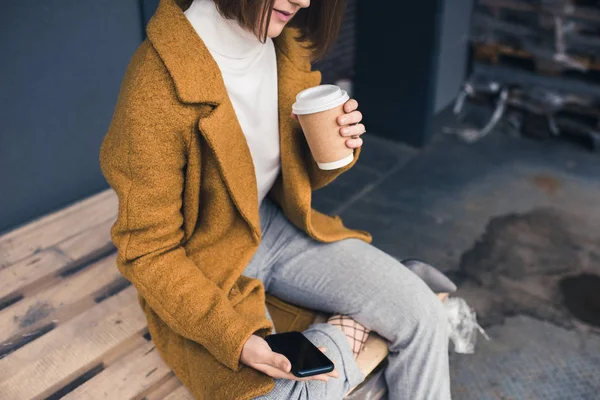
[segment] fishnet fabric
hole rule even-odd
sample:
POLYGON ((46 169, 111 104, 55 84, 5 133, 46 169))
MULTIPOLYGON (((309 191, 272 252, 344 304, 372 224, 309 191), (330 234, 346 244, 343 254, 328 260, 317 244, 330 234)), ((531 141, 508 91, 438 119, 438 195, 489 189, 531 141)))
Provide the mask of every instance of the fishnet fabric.
POLYGON ((338 326, 344 333, 348 339, 354 354, 355 359, 363 348, 366 341, 369 335, 370 330, 366 328, 348 316, 342 315, 335 315, 330 317, 327 321, 330 325, 338 326))

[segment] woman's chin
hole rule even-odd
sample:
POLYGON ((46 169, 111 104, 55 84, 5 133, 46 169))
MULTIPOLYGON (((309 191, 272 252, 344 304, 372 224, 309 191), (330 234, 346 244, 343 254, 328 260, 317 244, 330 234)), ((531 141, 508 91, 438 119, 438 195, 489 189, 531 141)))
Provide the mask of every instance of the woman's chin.
POLYGON ((270 23, 267 35, 270 38, 274 38, 280 35, 282 32, 285 26, 285 24, 277 23, 272 23, 274 22, 270 23))

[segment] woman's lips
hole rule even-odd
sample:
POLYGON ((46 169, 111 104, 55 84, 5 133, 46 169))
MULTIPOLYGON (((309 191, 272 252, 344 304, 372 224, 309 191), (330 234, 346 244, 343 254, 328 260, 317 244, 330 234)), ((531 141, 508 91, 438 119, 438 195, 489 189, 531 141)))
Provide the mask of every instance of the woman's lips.
POLYGON ((291 13, 285 12, 275 9, 274 8, 274 13, 278 19, 279 19, 284 22, 286 22, 290 20, 292 18, 293 14, 291 13))

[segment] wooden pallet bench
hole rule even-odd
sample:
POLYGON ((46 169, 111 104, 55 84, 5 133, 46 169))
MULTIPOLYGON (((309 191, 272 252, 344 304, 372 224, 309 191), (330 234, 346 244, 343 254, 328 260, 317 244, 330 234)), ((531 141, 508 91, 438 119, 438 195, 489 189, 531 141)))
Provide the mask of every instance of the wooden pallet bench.
POLYGON ((547 5, 533 4, 517 0, 477 0, 477 4, 487 6, 496 9, 504 9, 516 11, 543 13, 562 17, 578 19, 587 21, 600 22, 600 10, 596 7, 588 7, 582 6, 574 2, 575 6, 571 9, 565 9, 561 7, 555 7, 547 5))
MULTIPOLYGON (((116 267, 116 252, 110 238, 110 228, 116 219, 117 201, 115 193, 109 189, 0 236, 0 398, 4 400, 49 399, 113 399, 180 400, 193 398, 158 355, 148 334, 145 318, 139 306, 135 289, 121 276, 116 267)), ((387 346, 381 338, 373 334, 358 362, 364 373, 381 380, 381 362, 387 354, 387 346)), ((347 397, 358 399, 366 389, 374 400, 385 397, 385 387, 373 393, 373 381, 368 379, 347 397)), ((304 309, 304 324, 322 316, 307 314, 304 309)), ((272 305, 282 304, 276 299, 270 298, 272 305)))
POLYGON ((537 58, 529 52, 504 45, 477 43, 473 45, 473 57, 475 61, 484 64, 495 66, 500 66, 517 71, 523 71, 527 73, 532 73, 552 79, 560 79, 565 78, 577 81, 590 83, 596 85, 600 82, 600 61, 596 61, 589 58, 577 58, 575 59, 587 68, 587 71, 580 71, 562 66, 551 60, 537 58))

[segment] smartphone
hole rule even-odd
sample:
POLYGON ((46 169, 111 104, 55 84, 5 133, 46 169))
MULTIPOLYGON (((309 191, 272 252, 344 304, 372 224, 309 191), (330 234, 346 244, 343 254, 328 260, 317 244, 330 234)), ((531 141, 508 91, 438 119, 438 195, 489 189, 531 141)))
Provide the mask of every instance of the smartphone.
POLYGON ((276 334, 267 335, 265 339, 273 351, 282 354, 287 357, 291 364, 291 371, 294 376, 303 378, 330 372, 334 370, 334 364, 325 354, 314 345, 300 332, 294 331, 276 334))

